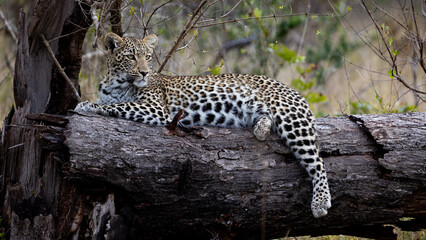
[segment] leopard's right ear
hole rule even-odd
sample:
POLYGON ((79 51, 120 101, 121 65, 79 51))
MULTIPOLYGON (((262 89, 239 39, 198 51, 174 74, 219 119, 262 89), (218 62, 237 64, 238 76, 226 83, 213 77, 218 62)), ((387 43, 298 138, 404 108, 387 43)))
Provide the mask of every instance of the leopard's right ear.
POLYGON ((110 54, 112 54, 116 48, 118 48, 124 45, 124 42, 122 38, 116 34, 114 33, 109 33, 107 34, 106 35, 104 41, 106 47, 110 54))

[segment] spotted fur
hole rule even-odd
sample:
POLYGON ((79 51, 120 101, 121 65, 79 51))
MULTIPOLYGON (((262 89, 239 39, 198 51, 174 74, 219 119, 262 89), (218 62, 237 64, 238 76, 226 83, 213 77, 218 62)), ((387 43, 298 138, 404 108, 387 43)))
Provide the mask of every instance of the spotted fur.
POLYGON ((212 126, 230 128, 241 128, 252 127, 254 135, 260 140, 265 140, 271 130, 279 135, 291 150, 312 179, 313 187, 313 196, 311 207, 314 218, 327 215, 327 209, 331 207, 331 199, 324 165, 315 142, 316 135, 314 127, 314 117, 307 103, 299 93, 285 85, 269 77, 258 75, 230 74, 199 76, 169 76, 152 72, 148 66, 153 50, 157 43, 157 38, 154 34, 142 39, 127 37, 123 38, 111 33, 106 36, 105 44, 110 53, 108 64, 108 74, 101 83, 99 91, 100 97, 96 103, 82 102, 75 109, 127 119, 148 124, 154 126, 164 126, 169 124, 172 118, 180 109, 184 109, 186 117, 179 122, 185 126, 212 126))

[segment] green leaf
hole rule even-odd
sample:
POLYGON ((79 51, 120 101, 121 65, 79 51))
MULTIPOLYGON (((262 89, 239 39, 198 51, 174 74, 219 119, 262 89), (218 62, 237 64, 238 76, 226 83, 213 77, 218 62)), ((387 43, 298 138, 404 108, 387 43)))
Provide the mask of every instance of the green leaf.
POLYGON ((129 14, 132 16, 135 12, 135 9, 132 5, 129 10, 129 14))
POLYGON ((399 55, 399 51, 398 51, 394 49, 393 48, 392 53, 395 55, 393 56, 398 56, 399 55))
POLYGON ((221 73, 221 69, 224 65, 225 63, 223 59, 222 59, 219 65, 212 68, 213 69, 208 68, 207 71, 211 71, 212 73, 212 75, 219 75, 221 73))
POLYGON ((212 75, 219 75, 221 71, 221 67, 217 66, 219 67, 214 67, 212 70, 212 75))
POLYGON ((260 9, 256 7, 253 12, 253 16, 256 17, 261 17, 262 15, 262 10, 260 10, 260 9))
POLYGON ((320 93, 312 92, 311 92, 306 95, 306 100, 310 103, 316 103, 325 102, 327 101, 327 97, 324 95, 320 93))
POLYGON ((297 53, 284 45, 279 43, 279 44, 274 45, 270 45, 270 46, 275 54, 279 57, 290 63, 301 62, 305 61, 304 60, 304 56, 297 55, 297 53))
POLYGON ((393 36, 389 38, 389 45, 391 46, 394 41, 394 37, 393 36))
POLYGON ((313 87, 314 83, 315 82, 311 81, 305 83, 302 79, 298 78, 293 80, 292 79, 291 86, 294 88, 299 91, 305 91, 311 89, 313 87))
POLYGON ((396 75, 396 70, 394 69, 390 69, 388 72, 388 74, 392 80, 396 75))
POLYGON ((381 105, 382 105, 383 101, 383 98, 379 96, 377 92, 376 93, 376 99, 378 100, 381 105))

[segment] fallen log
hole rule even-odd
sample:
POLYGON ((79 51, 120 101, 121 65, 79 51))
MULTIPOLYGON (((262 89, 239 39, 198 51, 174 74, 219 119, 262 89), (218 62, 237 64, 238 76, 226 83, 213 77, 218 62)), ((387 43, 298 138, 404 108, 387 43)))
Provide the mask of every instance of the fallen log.
POLYGON ((307 175, 277 137, 272 136, 264 142, 257 141, 248 130, 209 128, 193 129, 189 132, 175 131, 171 134, 167 128, 155 127, 120 119, 80 113, 69 116, 38 114, 29 114, 30 107, 26 106, 10 114, 3 123, 0 161, 1 171, 0 199, 2 203, 3 224, 10 239, 158 239, 268 239, 286 236, 343 234, 382 239, 395 239, 394 225, 406 230, 418 230, 426 227, 426 123, 426 113, 367 115, 317 119, 320 146, 328 174, 333 206, 326 217, 314 219, 310 212, 311 184, 307 175))
POLYGON ((130 237, 151 238, 183 238, 201 239, 206 238, 267 239, 293 235, 307 235, 342 234, 376 238, 394 238, 390 224, 410 230, 415 230, 426 227, 426 113, 351 116, 347 117, 317 119, 320 148, 328 174, 333 206, 326 217, 314 219, 310 213, 311 185, 307 175, 294 159, 278 138, 273 136, 266 141, 260 142, 247 130, 212 128, 201 128, 183 136, 171 135, 166 128, 154 127, 119 119, 79 113, 68 117, 69 123, 65 132, 65 144, 69 150, 69 160, 63 169, 65 178, 80 188, 103 194, 104 198, 99 201, 100 207, 108 198, 110 203, 102 215, 98 215, 99 226, 102 218, 121 223, 118 228, 111 227, 110 235, 119 230, 130 237))

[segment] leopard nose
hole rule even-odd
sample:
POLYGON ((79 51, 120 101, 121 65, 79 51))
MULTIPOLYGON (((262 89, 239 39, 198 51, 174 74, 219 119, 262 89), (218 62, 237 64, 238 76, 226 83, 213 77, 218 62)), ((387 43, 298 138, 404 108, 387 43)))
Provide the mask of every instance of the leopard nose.
POLYGON ((140 74, 144 77, 149 73, 145 71, 140 71, 140 74))

